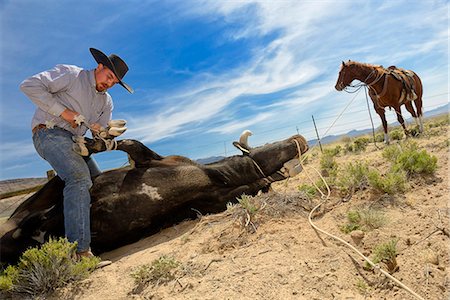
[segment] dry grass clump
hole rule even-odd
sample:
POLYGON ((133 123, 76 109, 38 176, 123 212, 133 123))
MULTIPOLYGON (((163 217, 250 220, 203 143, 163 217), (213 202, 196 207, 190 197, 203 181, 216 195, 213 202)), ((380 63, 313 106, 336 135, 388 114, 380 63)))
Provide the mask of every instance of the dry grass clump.
MULTIPOLYGON (((399 267, 396 260, 396 257, 398 253, 397 248, 398 239, 393 239, 385 243, 382 243, 376 246, 373 251, 372 256, 372 261, 376 264, 381 262, 385 264, 387 268, 389 273, 393 273, 399 270, 399 267)), ((371 269, 371 268, 367 263, 366 268, 371 269)))
POLYGON ((130 275, 134 280, 136 286, 133 290, 133 293, 138 293, 140 292, 151 283, 156 286, 167 283, 175 279, 175 271, 181 264, 174 258, 170 256, 162 255, 158 259, 154 260, 151 264, 147 264, 137 267, 130 275))
POLYGON ((219 214, 203 217, 197 226, 195 230, 199 230, 207 225, 222 228, 217 232, 212 234, 210 241, 204 244, 203 251, 208 252, 217 252, 221 253, 245 245, 253 239, 261 224, 275 218, 278 219, 300 214, 306 217, 316 204, 302 192, 299 191, 286 193, 280 193, 272 191, 255 196, 245 195, 237 199, 237 203, 228 203, 227 210, 219 214))
POLYGON ((341 226, 341 231, 345 233, 349 233, 355 230, 360 230, 367 231, 379 228, 383 226, 386 222, 386 218, 382 212, 376 209, 370 208, 363 209, 351 210, 347 213, 347 223, 341 226))

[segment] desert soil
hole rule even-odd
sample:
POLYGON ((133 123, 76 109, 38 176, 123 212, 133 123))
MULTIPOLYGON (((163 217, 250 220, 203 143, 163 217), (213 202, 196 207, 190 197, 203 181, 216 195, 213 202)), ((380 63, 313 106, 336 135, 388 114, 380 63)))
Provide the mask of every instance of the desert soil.
MULTIPOLYGON (((133 244, 100 255, 102 259, 111 260, 112 264, 96 271, 87 279, 59 290, 53 295, 53 299, 402 299, 415 299, 412 295, 380 273, 364 269, 364 260, 346 246, 327 236, 314 230, 308 221, 308 214, 312 207, 322 201, 318 197, 308 201, 298 190, 298 186, 309 182, 307 175, 318 178, 313 168, 319 169, 319 154, 306 165, 303 172, 287 181, 274 184, 271 194, 260 195, 258 199, 266 204, 245 228, 236 208, 217 215, 203 216, 196 220, 183 222, 133 244), (150 263, 164 255, 171 257, 180 264, 175 273, 175 278, 166 283, 150 283, 138 288, 130 274, 140 266, 150 263)), ((399 269, 392 275, 424 299, 449 299, 449 231, 449 207, 448 126, 429 128, 425 134, 414 140, 424 149, 438 158, 438 169, 434 175, 410 177, 408 191, 395 196, 384 195, 369 189, 357 192, 349 199, 334 193, 320 208, 312 221, 320 228, 343 239, 355 247, 365 255, 370 257, 375 246, 397 238, 397 260, 399 269), (347 213, 351 210, 374 207, 381 210, 387 221, 381 228, 365 231, 361 241, 354 241, 350 234, 343 233, 339 228, 347 222, 347 213)), ((335 159, 340 166, 348 162, 365 161, 381 172, 386 171, 389 165, 375 146, 371 143, 365 151, 359 154, 338 155, 335 159)), ((312 150, 318 152, 317 147, 312 150)))

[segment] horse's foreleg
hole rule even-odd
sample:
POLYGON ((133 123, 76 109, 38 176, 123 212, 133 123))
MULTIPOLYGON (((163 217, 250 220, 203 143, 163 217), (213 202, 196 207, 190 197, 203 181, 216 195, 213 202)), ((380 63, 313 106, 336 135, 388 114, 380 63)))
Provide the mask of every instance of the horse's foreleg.
POLYGON ((387 146, 390 142, 389 139, 387 123, 387 120, 386 120, 384 108, 378 107, 375 103, 375 109, 376 113, 380 116, 382 123, 384 131, 384 141, 387 146))

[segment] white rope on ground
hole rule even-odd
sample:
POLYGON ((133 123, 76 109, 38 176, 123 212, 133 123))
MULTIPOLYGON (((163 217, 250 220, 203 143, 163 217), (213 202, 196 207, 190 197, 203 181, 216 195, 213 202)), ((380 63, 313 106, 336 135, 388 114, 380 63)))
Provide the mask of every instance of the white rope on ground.
MULTIPOLYGON (((328 184, 319 171, 312 167, 319 175, 321 179, 324 183, 328 192, 326 196, 314 182, 307 172, 302 160, 300 159, 301 155, 301 150, 298 141, 294 140, 296 142, 297 148, 299 155, 299 161, 308 178, 321 195, 321 199, 325 199, 313 208, 309 214, 308 219, 311 226, 316 230, 342 243, 351 249, 366 261, 370 265, 374 268, 375 271, 378 271, 396 283, 401 287, 414 296, 418 299, 425 300, 421 296, 416 293, 400 281, 384 270, 377 264, 373 263, 369 258, 363 255, 360 251, 350 244, 344 240, 326 231, 321 229, 316 225, 312 221, 312 216, 315 211, 329 199, 331 192, 328 184)), ((331 125, 327 131, 332 127, 331 125)), ((349 106, 347 104, 346 108, 349 106)))

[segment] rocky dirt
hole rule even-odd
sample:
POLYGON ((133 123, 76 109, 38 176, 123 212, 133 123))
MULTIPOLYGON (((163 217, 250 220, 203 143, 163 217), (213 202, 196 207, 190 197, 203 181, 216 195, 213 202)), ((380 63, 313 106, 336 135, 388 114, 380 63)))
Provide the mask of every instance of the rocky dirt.
MULTIPOLYGON (((298 191, 298 186, 308 182, 307 175, 318 178, 313 168, 319 169, 319 154, 306 165, 303 172, 286 182, 274 184, 272 192, 255 198, 264 205, 249 220, 246 213, 237 206, 217 215, 203 216, 195 221, 186 221, 132 244, 101 255, 102 259, 113 260, 112 264, 96 271, 87 279, 59 290, 53 295, 52 299, 415 299, 410 293, 380 273, 364 268, 364 260, 347 246, 313 229, 308 220, 309 211, 322 200, 318 196, 310 200, 298 191), (174 278, 165 283, 151 283, 138 287, 130 274, 145 264, 149 264, 164 255, 172 258, 180 264, 175 270, 174 278)), ((449 231, 449 140, 448 125, 437 128, 427 128, 427 132, 415 140, 421 147, 438 158, 438 169, 434 175, 410 177, 408 191, 394 196, 377 193, 369 188, 355 193, 350 199, 334 192, 314 216, 313 222, 320 228, 345 240, 367 256, 371 256, 375 245, 397 239, 397 261, 399 268, 392 275, 424 299, 449 299, 449 231), (348 211, 376 206, 383 214, 386 221, 382 227, 361 232, 360 240, 341 231, 340 227, 346 223, 348 211)), ((359 154, 340 155, 335 158, 339 166, 348 162, 365 161, 381 172, 386 170, 389 164, 382 158, 381 151, 371 143, 365 151, 359 154)), ((386 269, 386 264, 380 263, 381 268, 386 269)))

